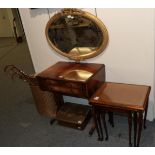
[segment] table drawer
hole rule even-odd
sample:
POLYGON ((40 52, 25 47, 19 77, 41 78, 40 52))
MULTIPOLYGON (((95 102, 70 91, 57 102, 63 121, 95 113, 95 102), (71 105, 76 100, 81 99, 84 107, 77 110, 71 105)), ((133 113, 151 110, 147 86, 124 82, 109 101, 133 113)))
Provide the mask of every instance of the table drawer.
POLYGON ((85 84, 81 83, 76 83, 68 81, 58 80, 60 81, 54 80, 46 80, 46 84, 48 88, 49 89, 47 90, 54 91, 66 94, 78 96, 82 96, 82 97, 86 96, 86 88, 85 84))

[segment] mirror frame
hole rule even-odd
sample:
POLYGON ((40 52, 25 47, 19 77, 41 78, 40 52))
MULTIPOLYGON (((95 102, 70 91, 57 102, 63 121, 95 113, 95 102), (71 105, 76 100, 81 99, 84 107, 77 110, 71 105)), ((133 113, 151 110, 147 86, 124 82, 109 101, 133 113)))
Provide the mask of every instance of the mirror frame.
POLYGON ((109 38, 107 29, 106 27, 101 20, 100 20, 95 16, 90 13, 77 9, 64 9, 57 13, 55 15, 51 17, 46 26, 45 32, 46 38, 48 42, 48 43, 55 51, 64 56, 76 61, 80 61, 86 59, 92 58, 98 55, 103 52, 103 51, 106 47, 108 43, 109 38), (51 24, 52 23, 58 19, 60 19, 58 18, 65 15, 79 15, 85 17, 95 23, 100 29, 102 33, 104 40, 103 39, 102 44, 90 53, 81 55, 77 54, 71 54, 65 53, 63 52, 54 45, 51 41, 48 36, 48 30, 51 24))

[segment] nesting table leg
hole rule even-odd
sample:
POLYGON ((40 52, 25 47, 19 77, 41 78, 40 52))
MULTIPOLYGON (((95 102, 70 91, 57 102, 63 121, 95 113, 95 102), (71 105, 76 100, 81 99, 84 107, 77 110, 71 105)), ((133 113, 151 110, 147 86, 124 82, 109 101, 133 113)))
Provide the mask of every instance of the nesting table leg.
POLYGON ((92 110, 93 113, 93 117, 95 125, 97 132, 98 136, 98 140, 100 140, 101 139, 100 134, 100 132, 98 124, 97 116, 96 111, 94 106, 92 110))
POLYGON ((137 112, 134 112, 134 146, 136 146, 137 138, 137 112))
POLYGON ((89 134, 91 137, 94 132, 96 128, 96 126, 94 122, 93 123, 90 130, 89 129, 89 134))
POLYGON ((102 115, 103 124, 105 132, 106 135, 105 140, 108 140, 108 132, 106 124, 105 116, 105 112, 103 112, 102 115))
POLYGON ((132 113, 130 111, 128 114, 128 118, 129 132, 129 146, 132 146, 131 140, 131 136, 132 124, 132 113))
POLYGON ((148 102, 147 100, 146 108, 145 108, 144 121, 144 129, 146 129, 146 119, 148 107, 148 102))
POLYGON ((109 118, 109 122, 112 127, 114 127, 114 123, 113 112, 108 112, 109 118))
POLYGON ((143 122, 143 114, 141 110, 139 113, 138 119, 138 123, 137 121, 138 125, 138 133, 137 146, 139 146, 141 135, 142 128, 143 122))
POLYGON ((57 120, 55 119, 51 119, 50 122, 51 125, 57 120))
POLYGON ((99 140, 102 141, 103 141, 103 132, 101 122, 101 116, 100 112, 97 112, 97 120, 99 127, 99 131, 101 135, 100 136, 99 140))

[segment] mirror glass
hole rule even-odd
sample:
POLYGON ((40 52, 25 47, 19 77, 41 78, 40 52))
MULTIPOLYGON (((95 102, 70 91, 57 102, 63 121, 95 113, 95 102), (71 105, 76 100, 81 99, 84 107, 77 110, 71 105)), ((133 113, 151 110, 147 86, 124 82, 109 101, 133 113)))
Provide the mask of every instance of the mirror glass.
POLYGON ((108 40, 108 36, 107 31, 104 25, 99 19, 92 15, 91 14, 80 11, 69 10, 68 12, 60 13, 56 14, 48 23, 46 29, 46 33, 47 39, 50 45, 58 52, 63 55, 75 60, 79 61, 83 59, 89 58, 94 56, 101 52, 102 49, 102 52, 106 45, 108 40))

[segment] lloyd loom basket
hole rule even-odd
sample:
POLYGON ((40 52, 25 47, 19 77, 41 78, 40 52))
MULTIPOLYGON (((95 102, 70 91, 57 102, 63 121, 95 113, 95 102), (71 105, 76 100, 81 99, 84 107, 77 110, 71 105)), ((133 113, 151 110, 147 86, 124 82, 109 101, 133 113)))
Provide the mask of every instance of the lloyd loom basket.
POLYGON ((52 118, 55 118, 56 114, 56 109, 57 107, 55 101, 54 101, 52 93, 46 91, 42 91, 40 88, 35 74, 31 75, 29 75, 25 73, 21 70, 15 66, 13 65, 6 65, 4 69, 4 72, 8 72, 11 76, 12 80, 13 79, 15 75, 17 77, 23 81, 28 83, 31 89, 34 99, 37 110, 39 113, 41 115, 52 118))
POLYGON ((35 103, 37 110, 39 113, 39 114, 47 117, 54 118, 56 117, 56 109, 57 107, 53 97, 52 93, 46 91, 42 91, 39 87, 38 85, 30 85, 30 86, 32 93, 35 103))

